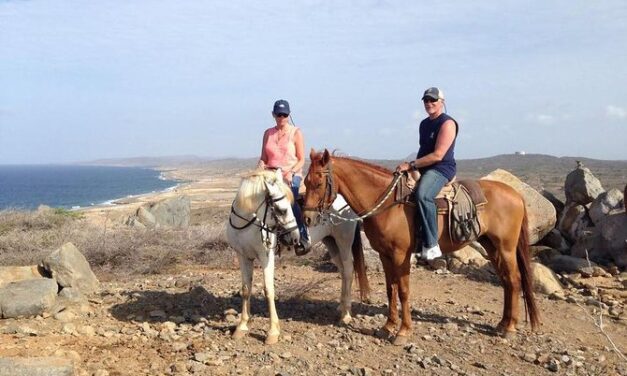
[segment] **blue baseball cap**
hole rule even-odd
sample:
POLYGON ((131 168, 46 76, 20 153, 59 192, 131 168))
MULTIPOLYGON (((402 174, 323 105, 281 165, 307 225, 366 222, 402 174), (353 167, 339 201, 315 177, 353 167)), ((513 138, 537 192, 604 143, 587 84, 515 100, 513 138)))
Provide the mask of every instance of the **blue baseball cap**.
POLYGON ((290 113, 290 109, 289 104, 286 100, 280 99, 281 100, 277 100, 274 104, 273 110, 273 114, 282 114, 289 115, 290 113))

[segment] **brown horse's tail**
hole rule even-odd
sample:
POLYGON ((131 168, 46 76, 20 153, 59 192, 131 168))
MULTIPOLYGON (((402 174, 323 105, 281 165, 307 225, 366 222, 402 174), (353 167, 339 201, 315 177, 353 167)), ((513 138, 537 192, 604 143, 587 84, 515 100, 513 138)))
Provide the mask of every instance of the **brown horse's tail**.
POLYGON ((540 322, 538 309, 534 297, 532 277, 532 272, 530 264, 529 247, 528 220, 526 209, 525 209, 523 220, 521 227, 520 234, 517 246, 517 262, 519 271, 521 275, 521 279, 523 294, 526 310, 530 320, 532 330, 535 330, 539 326, 540 322))
POLYGON ((361 239, 361 226, 359 222, 358 222, 355 228, 355 233, 354 240, 352 245, 353 263, 355 272, 358 280, 360 292, 360 297, 362 302, 369 302, 370 289, 366 271, 365 258, 364 259, 363 245, 361 239))

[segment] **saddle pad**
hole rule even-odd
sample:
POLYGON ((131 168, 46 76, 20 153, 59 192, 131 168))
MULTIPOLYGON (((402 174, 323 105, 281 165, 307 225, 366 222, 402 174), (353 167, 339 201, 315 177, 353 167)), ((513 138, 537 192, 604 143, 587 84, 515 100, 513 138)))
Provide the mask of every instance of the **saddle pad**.
POLYGON ((488 202, 477 180, 465 179, 454 182, 450 185, 446 185, 435 198, 435 202, 439 213, 446 213, 449 209, 448 201, 452 200, 455 192, 459 185, 463 185, 468 192, 475 206, 479 207, 488 202))

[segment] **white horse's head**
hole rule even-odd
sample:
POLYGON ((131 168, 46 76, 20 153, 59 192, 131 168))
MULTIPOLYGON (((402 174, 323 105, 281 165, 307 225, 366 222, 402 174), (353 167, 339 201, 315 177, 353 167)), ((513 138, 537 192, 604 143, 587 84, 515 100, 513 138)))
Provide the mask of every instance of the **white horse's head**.
POLYGON ((292 210, 291 205, 293 198, 292 192, 289 188, 275 172, 263 170, 256 170, 249 174, 243 178, 238 192, 235 199, 234 205, 240 210, 249 214, 256 213, 257 217, 262 221, 264 226, 271 228, 277 227, 279 238, 286 245, 296 245, 300 239, 300 235, 295 217, 292 210), (266 211, 270 214, 266 216, 266 211))

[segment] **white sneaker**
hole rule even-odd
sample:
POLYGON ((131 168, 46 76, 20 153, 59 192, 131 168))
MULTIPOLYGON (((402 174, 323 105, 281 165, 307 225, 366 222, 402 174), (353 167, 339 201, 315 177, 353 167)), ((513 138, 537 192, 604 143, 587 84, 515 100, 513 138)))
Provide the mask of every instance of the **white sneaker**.
POLYGON ((424 260, 433 260, 437 258, 442 257, 442 253, 440 249, 439 245, 436 244, 434 247, 428 248, 423 247, 422 250, 421 254, 421 258, 424 260))

